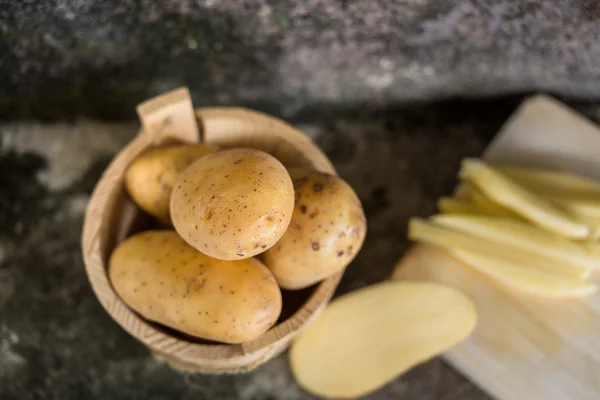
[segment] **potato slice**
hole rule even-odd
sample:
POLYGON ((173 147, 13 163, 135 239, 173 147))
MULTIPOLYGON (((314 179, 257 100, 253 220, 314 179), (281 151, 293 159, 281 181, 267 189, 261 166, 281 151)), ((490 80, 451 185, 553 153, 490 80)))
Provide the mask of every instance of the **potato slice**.
POLYGON ((600 239, 600 215, 596 211, 588 209, 588 204, 584 203, 576 204, 578 203, 563 198, 561 199, 554 197, 550 198, 551 202, 566 210, 579 220, 584 222, 589 228, 590 232, 586 241, 595 241, 600 239))
POLYGON ((436 245, 451 250, 457 249, 484 254, 490 258, 502 259, 515 264, 522 264, 527 265, 575 279, 586 279, 590 276, 592 268, 584 265, 574 265, 558 262, 551 257, 537 254, 500 243, 495 243, 485 239, 429 223, 421 219, 414 218, 409 221, 408 235, 410 239, 436 245))
POLYGON ((484 214, 492 216, 513 218, 522 219, 519 215, 508 209, 503 207, 499 204, 495 203, 484 195, 481 191, 475 188, 469 189, 469 198, 472 204, 476 207, 482 210, 484 214))
POLYGON ((473 204, 461 201, 454 198, 448 197, 444 197, 439 199, 438 198, 437 207, 440 212, 444 214, 456 214, 479 215, 484 214, 484 212, 473 204))
POLYGON ((558 171, 548 170, 536 168, 532 168, 501 166, 497 166, 496 169, 513 180, 533 191, 543 194, 552 194, 560 196, 567 194, 574 196, 582 196, 587 197, 591 196, 600 197, 600 183, 592 179, 569 173, 558 171))
POLYGON ((499 171, 520 184, 546 198, 551 202, 572 213, 577 217, 581 216, 600 217, 600 183, 592 179, 568 173, 542 169, 498 166, 499 171))
POLYGON ((558 206, 563 208, 577 217, 585 221, 588 218, 600 219, 600 198, 594 199, 592 198, 570 197, 566 195, 549 195, 548 199, 553 203, 554 203, 558 206))
POLYGON ((591 258, 595 261, 598 266, 600 266, 600 243, 598 242, 585 242, 587 243, 583 243, 583 245, 586 251, 590 258, 591 258))
POLYGON ((439 199, 437 203, 438 210, 443 214, 479 215, 486 216, 491 216, 519 218, 519 216, 506 209, 504 209, 500 206, 493 203, 487 199, 481 200, 485 197, 480 193, 477 200, 477 205, 474 201, 468 202, 462 201, 458 199, 450 197, 444 197, 439 199))
POLYGON ((595 284, 575 279, 570 279, 561 274, 558 274, 532 266, 524 264, 518 264, 502 259, 497 259, 473 252, 455 249, 450 252, 454 257, 482 273, 506 285, 523 291, 531 294, 548 297, 557 298, 582 297, 590 295, 596 292, 598 288, 595 284))
POLYGON ((293 344, 290 353, 291 369, 299 384, 312 394, 329 398, 354 398, 376 390, 407 370, 443 352, 467 338, 474 328, 477 320, 476 309, 469 298, 457 290, 440 284, 398 281, 394 282, 389 281, 370 286, 335 299, 316 320, 303 331, 293 344))
POLYGON ((548 230, 569 238, 583 239, 589 236, 590 231, 588 226, 568 213, 554 206, 548 201, 542 198, 481 161, 472 159, 463 160, 460 172, 460 177, 470 182, 476 186, 488 197, 495 202, 513 211, 540 226, 548 230))
POLYGON ((522 221, 506 218, 464 215, 437 215, 431 218, 434 223, 470 234, 477 237, 520 249, 544 256, 549 256, 559 261, 577 265, 584 265, 594 270, 597 264, 587 253, 581 245, 522 221))

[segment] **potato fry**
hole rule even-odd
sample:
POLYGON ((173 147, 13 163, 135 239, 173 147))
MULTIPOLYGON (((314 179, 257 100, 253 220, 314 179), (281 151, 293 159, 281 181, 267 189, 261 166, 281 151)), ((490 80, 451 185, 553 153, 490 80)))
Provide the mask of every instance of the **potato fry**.
POLYGON ((599 266, 600 264, 600 243, 598 242, 589 242, 587 243, 583 243, 583 245, 590 258, 591 258, 596 261, 599 266))
POLYGON ((495 166, 497 170, 508 177, 533 191, 546 195, 556 195, 560 196, 567 194, 574 196, 600 197, 600 183, 592 179, 569 173, 557 171, 535 168, 514 167, 504 166, 495 166))
POLYGON ((518 219, 522 219, 522 217, 510 210, 494 202, 485 196, 481 191, 476 188, 472 188, 469 192, 469 198, 472 203, 478 208, 482 210, 484 214, 492 216, 514 218, 518 219))
POLYGON ((517 264, 527 265, 558 274, 575 279, 586 279, 590 276, 592 268, 582 264, 575 265, 558 262, 547 255, 541 255, 499 243, 493 243, 488 240, 430 223, 418 218, 412 218, 409 223, 408 235, 410 239, 436 245, 451 250, 458 249, 483 254, 490 258, 500 259, 517 264))
POLYGON ((559 261, 577 265, 584 265, 592 269, 597 268, 597 262, 590 257, 583 246, 530 224, 522 221, 506 218, 465 215, 436 215, 430 219, 436 224, 505 245, 544 256, 549 256, 559 261))
POLYGON ((561 274, 557 274, 553 272, 524 264, 516 264, 510 261, 503 259, 491 258, 475 252, 453 249, 450 253, 460 261, 488 276, 507 286, 515 288, 531 294, 556 298, 583 297, 590 295, 597 292, 598 287, 594 284, 575 279, 570 279, 561 274))
POLYGON ((590 230, 586 224, 578 220, 567 212, 556 207, 547 200, 541 197, 479 160, 469 159, 463 161, 459 176, 477 186, 484 194, 495 202, 513 211, 536 224, 548 230, 569 238, 584 239, 590 234, 590 230))
POLYGON ((548 197, 551 202, 562 208, 563 208, 577 217, 585 219, 590 218, 600 219, 600 198, 596 199, 584 198, 569 197, 565 196, 550 196, 548 197))
POLYGON ((437 206, 438 210, 443 214, 451 214, 484 215, 484 212, 471 203, 464 202, 450 197, 444 197, 439 199, 438 198, 437 206))

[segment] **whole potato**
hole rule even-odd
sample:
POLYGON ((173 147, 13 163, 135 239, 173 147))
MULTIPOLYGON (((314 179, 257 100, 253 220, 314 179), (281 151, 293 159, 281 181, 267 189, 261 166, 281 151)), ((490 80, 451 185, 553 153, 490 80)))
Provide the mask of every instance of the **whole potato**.
POLYGON ((171 193, 176 181, 183 170, 195 161, 205 155, 214 152, 214 148, 204 144, 186 144, 184 145, 174 145, 152 149, 136 158, 128 167, 125 174, 125 183, 127 190, 134 201, 139 207, 162 222, 170 225, 169 209, 171 193))
POLYGON ((277 244, 264 253, 263 261, 274 274, 280 287, 291 290, 305 288, 345 268, 353 259, 362 246, 366 233, 366 219, 359 199, 351 187, 339 177, 314 171, 291 171, 294 184, 296 201, 290 227, 277 244))
POLYGON ((252 258, 236 261, 224 261, 209 257, 186 244, 174 230, 154 230, 132 236, 118 246, 111 255, 109 266, 109 276, 115 290, 125 303, 144 317, 190 335, 206 339, 229 343, 240 343, 254 339, 269 329, 278 319, 282 305, 281 292, 272 274, 261 262, 252 258))
POLYGON ((288 226, 292 215, 294 204, 294 191, 291 179, 286 169, 277 159, 262 151, 250 149, 232 149, 207 155, 193 164, 182 174, 173 191, 170 210, 175 230, 192 246, 210 256, 225 260, 245 259, 262 252, 274 245, 284 233, 288 226))

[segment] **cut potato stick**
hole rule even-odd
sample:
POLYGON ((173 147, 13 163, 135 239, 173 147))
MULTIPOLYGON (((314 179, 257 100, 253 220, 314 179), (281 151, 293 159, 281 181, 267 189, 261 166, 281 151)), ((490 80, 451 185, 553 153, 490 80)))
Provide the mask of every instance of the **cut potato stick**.
POLYGON ((567 197, 566 195, 562 196, 556 195, 558 196, 548 196, 548 199, 553 203, 561 207, 576 216, 581 216, 593 218, 600 218, 600 198, 596 199, 585 198, 567 197))
POLYGON ((541 296, 557 298, 582 297, 590 295, 596 292, 598 288, 595 284, 567 278, 563 274, 558 274, 523 264, 515 264, 506 260, 491 258, 478 253, 455 249, 451 251, 452 255, 460 261, 488 276, 506 285, 523 291, 532 294, 541 296))
POLYGON ((589 256, 591 258, 596 261, 597 264, 600 265, 600 243, 596 242, 590 242, 586 243, 582 243, 589 256))
POLYGON ((434 223, 478 237, 533 253, 554 258, 559 261, 575 265, 583 265, 594 270, 597 266, 597 262, 590 257, 583 246, 530 224, 522 221, 506 218, 465 215, 437 215, 431 218, 434 223))
POLYGON ((587 214, 583 214, 581 211, 576 208, 572 208, 571 213, 579 220, 583 222, 587 225, 590 232, 588 236, 585 240, 579 241, 583 243, 592 242, 600 239, 600 216, 596 216, 587 214))
POLYGON ((500 205, 495 203, 484 195, 481 191, 473 187, 469 192, 469 198, 472 203, 478 208, 482 210, 484 214, 492 216, 513 218, 522 219, 519 215, 508 209, 503 207, 500 205))
POLYGON ((586 279, 590 276, 592 269, 588 266, 579 264, 575 265, 558 262, 546 255, 541 255, 518 249, 499 243, 493 243, 488 240, 433 224, 418 218, 412 218, 409 222, 408 236, 412 240, 433 244, 451 250, 458 249, 485 254, 487 257, 501 259, 518 264, 522 264, 534 266, 541 270, 545 270, 576 279, 586 279))
POLYGON ((481 215, 486 216, 511 217, 521 219, 518 215, 511 212, 510 210, 504 209, 500 206, 494 204, 489 200, 484 200, 486 204, 480 201, 478 205, 473 202, 467 202, 449 197, 443 197, 438 200, 437 206, 440 213, 445 214, 481 215), (487 206, 491 203, 492 207, 487 206))
POLYGON ((556 207, 547 201, 479 160, 468 159, 463 161, 460 173, 460 177, 474 184, 488 197, 495 202, 513 211, 540 226, 548 230, 569 238, 583 239, 589 236, 590 231, 586 224, 578 220, 568 213, 556 207))
POLYGON ((440 212, 444 214, 466 214, 481 215, 485 213, 473 204, 461 201, 454 198, 448 197, 444 197, 439 199, 437 203, 437 207, 440 212))
POLYGON ((558 171, 548 170, 536 168, 532 168, 501 166, 497 166, 496 169, 513 180, 533 191, 543 194, 553 194, 561 196, 566 193, 573 196, 600 197, 600 183, 592 179, 569 173, 558 171))

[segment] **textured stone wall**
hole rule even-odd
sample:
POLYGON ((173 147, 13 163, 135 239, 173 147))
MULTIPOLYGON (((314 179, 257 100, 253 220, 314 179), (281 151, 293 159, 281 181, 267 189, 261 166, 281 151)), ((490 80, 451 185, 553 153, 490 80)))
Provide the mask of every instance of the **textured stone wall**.
POLYGON ((594 0, 450 0, 367 0, 243 1, 223 0, 0 0, 0 118, 59 117, 83 114, 103 118, 133 117, 133 105, 149 96, 185 84, 191 88, 197 105, 244 104, 289 118, 311 112, 345 108, 380 107, 403 102, 457 96, 477 96, 541 90, 590 99, 600 98, 600 5, 594 0))

